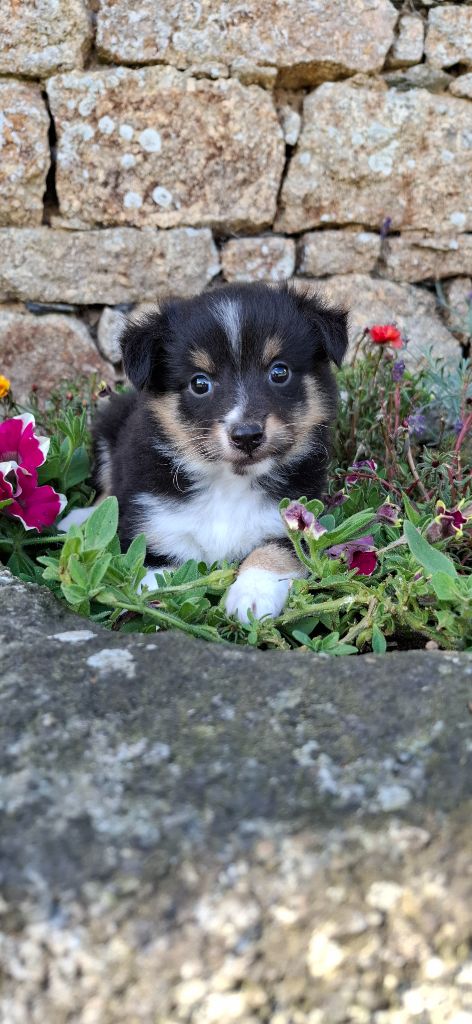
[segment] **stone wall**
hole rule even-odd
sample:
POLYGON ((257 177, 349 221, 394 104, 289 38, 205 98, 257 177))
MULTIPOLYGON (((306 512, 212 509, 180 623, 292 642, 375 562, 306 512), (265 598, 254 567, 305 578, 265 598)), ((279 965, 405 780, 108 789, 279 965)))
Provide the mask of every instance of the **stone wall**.
POLYGON ((33 5, 3 0, 0 16, 0 346, 1 367, 23 394, 31 383, 41 384, 43 361, 48 359, 59 377, 66 367, 105 370, 96 346, 109 361, 117 360, 115 311, 173 293, 186 295, 224 280, 282 279, 292 276, 313 282, 351 307, 353 328, 381 317, 394 318, 417 346, 430 347, 452 359, 460 353, 458 340, 436 306, 434 282, 439 279, 464 312, 472 280, 472 3, 425 0, 244 0, 206 0, 176 4, 174 0, 39 0, 33 5))

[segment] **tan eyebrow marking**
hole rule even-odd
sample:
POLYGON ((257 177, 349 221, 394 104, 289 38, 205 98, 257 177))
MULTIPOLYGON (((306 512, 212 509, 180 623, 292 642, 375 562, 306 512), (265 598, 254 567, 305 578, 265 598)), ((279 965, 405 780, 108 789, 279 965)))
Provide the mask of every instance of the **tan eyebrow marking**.
POLYGON ((198 348, 191 351, 191 356, 197 369, 202 370, 210 374, 216 373, 216 367, 208 352, 202 349, 198 348))
POLYGON ((269 364, 281 354, 281 340, 275 336, 268 338, 265 342, 262 357, 265 366, 269 364))

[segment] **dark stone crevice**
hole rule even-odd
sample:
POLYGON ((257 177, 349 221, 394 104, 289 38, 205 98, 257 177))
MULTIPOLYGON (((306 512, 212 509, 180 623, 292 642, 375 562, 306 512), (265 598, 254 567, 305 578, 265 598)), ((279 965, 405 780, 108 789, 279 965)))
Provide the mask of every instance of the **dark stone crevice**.
POLYGON ((52 216, 60 214, 60 207, 56 184, 56 170, 57 136, 56 127, 46 91, 42 91, 42 96, 48 113, 49 119, 48 140, 50 155, 50 163, 46 178, 45 189, 43 197, 43 209, 42 224, 50 227, 52 216))

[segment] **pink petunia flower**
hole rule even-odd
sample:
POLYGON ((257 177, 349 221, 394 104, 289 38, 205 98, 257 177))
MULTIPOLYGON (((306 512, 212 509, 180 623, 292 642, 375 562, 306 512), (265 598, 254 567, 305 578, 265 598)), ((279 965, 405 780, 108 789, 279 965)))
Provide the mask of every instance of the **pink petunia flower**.
POLYGON ((371 534, 355 540, 343 543, 329 548, 326 553, 333 558, 345 558, 349 570, 355 569, 359 575, 371 576, 377 566, 378 558, 371 534))
POLYGON ((35 418, 27 413, 7 420, 0 424, 0 501, 8 500, 9 504, 2 509, 4 515, 20 520, 25 529, 36 529, 39 533, 44 527, 52 525, 67 503, 66 497, 58 493, 49 485, 38 486, 37 468, 43 464, 46 458, 50 439, 34 434, 35 418))
POLYGON ((299 502, 292 502, 288 507, 282 510, 282 516, 289 530, 303 533, 316 540, 320 538, 323 534, 327 532, 325 528, 306 507, 299 502))

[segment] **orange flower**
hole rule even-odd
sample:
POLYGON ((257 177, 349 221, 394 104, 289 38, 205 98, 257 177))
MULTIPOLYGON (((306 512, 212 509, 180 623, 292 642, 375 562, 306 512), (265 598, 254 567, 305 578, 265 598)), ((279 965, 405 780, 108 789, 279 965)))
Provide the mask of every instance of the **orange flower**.
POLYGON ((399 349, 403 347, 403 340, 400 332, 393 324, 388 324, 386 325, 375 325, 370 328, 369 332, 372 342, 379 344, 389 344, 394 348, 399 349))
POLYGON ((11 385, 9 380, 4 376, 0 375, 0 399, 5 398, 8 394, 10 390, 11 385))

